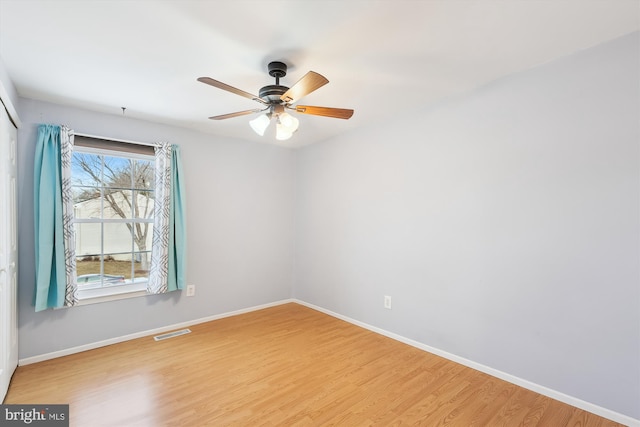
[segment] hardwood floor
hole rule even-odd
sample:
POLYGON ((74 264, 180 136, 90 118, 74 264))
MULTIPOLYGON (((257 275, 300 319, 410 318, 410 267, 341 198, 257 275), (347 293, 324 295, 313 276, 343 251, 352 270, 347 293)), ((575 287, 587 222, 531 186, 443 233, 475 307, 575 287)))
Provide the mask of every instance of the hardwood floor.
POLYGON ((190 327, 193 333, 158 342, 147 337, 18 368, 4 403, 53 404, 70 403, 70 425, 81 427, 116 426, 274 426, 396 426, 407 425, 436 426, 619 426, 613 422, 329 316, 297 304, 287 304, 190 327))

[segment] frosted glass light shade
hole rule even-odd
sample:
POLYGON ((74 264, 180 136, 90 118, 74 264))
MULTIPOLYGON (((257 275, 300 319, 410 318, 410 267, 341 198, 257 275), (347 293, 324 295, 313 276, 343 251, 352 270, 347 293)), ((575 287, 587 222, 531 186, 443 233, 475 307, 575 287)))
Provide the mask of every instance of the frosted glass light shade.
POLYGON ((292 137, 293 133, 288 130, 287 130, 285 126, 278 122, 276 126, 276 139, 279 140, 286 140, 292 137))
POLYGON ((285 112, 281 113, 278 117, 279 119, 279 123, 288 131, 292 133, 296 131, 298 128, 299 124, 299 120, 293 116, 285 112))
POLYGON ((263 136, 266 130, 270 123, 270 119, 269 118, 266 114, 263 114, 252 120, 249 123, 252 128, 258 135, 263 136))

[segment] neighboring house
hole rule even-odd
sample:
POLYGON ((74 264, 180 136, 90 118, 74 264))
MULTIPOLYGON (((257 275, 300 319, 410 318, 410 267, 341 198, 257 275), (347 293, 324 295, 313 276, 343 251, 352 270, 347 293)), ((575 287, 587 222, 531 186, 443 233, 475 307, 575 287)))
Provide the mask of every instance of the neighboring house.
MULTIPOLYGON (((77 222, 75 230, 76 254, 80 261, 104 252, 105 256, 110 256, 117 260, 127 261, 131 259, 131 252, 137 253, 136 261, 140 261, 143 256, 139 253, 151 250, 153 224, 149 222, 134 224, 130 206, 130 198, 125 198, 122 192, 113 193, 113 199, 117 206, 112 208, 106 200, 102 216, 102 199, 98 197, 82 201, 74 204, 74 216, 77 222), (100 222, 91 222, 91 220, 98 220, 101 218, 119 220, 118 222, 104 223, 104 233, 100 222), (125 219, 117 211, 124 212, 125 219)), ((154 199, 141 194, 137 194, 136 201, 137 213, 136 217, 150 219, 153 215, 154 199)))

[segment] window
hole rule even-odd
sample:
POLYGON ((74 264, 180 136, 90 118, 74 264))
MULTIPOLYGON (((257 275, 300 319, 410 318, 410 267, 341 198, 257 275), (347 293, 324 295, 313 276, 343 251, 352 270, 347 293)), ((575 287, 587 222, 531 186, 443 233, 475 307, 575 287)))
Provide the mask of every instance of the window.
POLYGON ((34 160, 34 229, 36 272, 34 305, 36 311, 77 305, 81 299, 91 302, 148 294, 160 294, 184 289, 186 280, 186 239, 185 190, 182 176, 179 146, 166 142, 144 145, 76 134, 65 125, 39 124, 34 160), (116 265, 120 267, 117 271, 110 271, 116 265), (79 296, 79 283, 83 289, 79 296))
POLYGON ((76 280, 78 287, 78 300, 84 300, 145 291, 150 267, 154 217, 154 181, 155 167, 153 149, 149 147, 76 137, 71 167, 74 219, 76 266, 76 280))

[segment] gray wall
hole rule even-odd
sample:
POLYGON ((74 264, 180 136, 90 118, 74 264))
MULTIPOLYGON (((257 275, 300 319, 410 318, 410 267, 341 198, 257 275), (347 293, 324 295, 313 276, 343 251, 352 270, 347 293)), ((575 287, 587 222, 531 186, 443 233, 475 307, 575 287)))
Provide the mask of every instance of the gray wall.
POLYGON ((293 296, 338 313, 635 418, 640 419, 640 215, 639 34, 635 34, 501 80, 459 98, 416 113, 380 104, 389 110, 388 122, 298 151, 296 164, 296 283, 293 296), (393 310, 383 309, 383 295, 392 296, 393 310))
POLYGON ((19 322, 20 358, 26 358, 182 322, 290 298, 291 294, 293 261, 292 246, 294 152, 277 146, 224 139, 173 127, 50 104, 20 98, 19 112, 23 125, 19 132, 19 322), (187 283, 196 285, 196 297, 187 297, 179 292, 158 296, 151 296, 36 313, 32 305, 34 287, 33 200, 33 162, 37 123, 65 123, 78 132, 144 142, 163 141, 179 144, 181 148, 187 195, 188 243, 187 283))
POLYGON ((291 296, 629 416, 640 419, 640 260, 639 39, 638 33, 499 81, 467 95, 416 113, 397 110, 405 119, 394 118, 392 109, 388 122, 294 152, 277 147, 230 140, 158 124, 22 99, 17 107, 24 126, 19 132, 20 358, 24 358, 291 297, 291 296), (181 145, 186 175, 189 230, 188 282, 197 285, 197 296, 190 299, 175 293, 38 313, 33 312, 33 159, 36 123, 65 123, 79 132, 140 141, 166 140, 181 145), (393 297, 393 311, 382 309, 383 294, 393 297))

